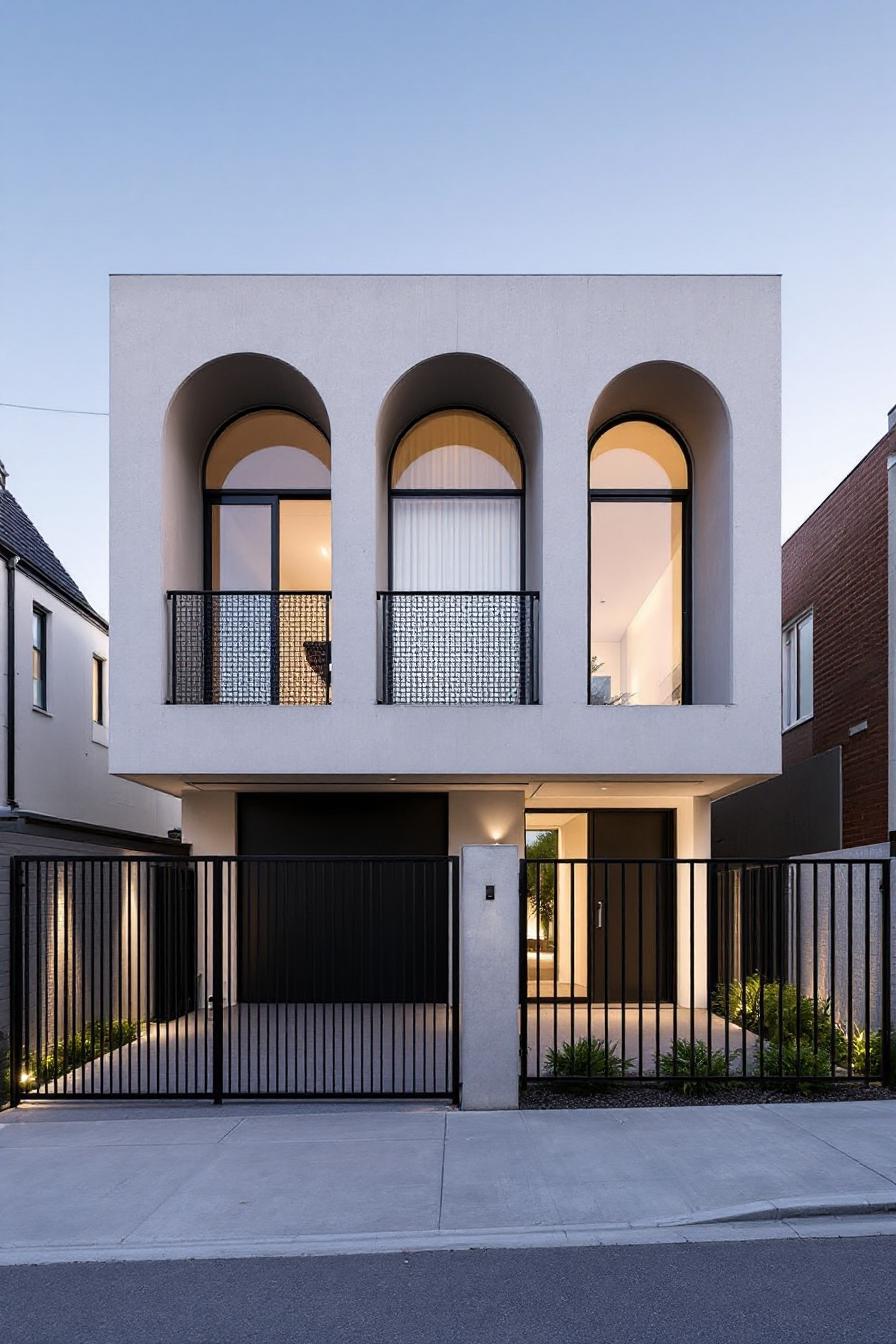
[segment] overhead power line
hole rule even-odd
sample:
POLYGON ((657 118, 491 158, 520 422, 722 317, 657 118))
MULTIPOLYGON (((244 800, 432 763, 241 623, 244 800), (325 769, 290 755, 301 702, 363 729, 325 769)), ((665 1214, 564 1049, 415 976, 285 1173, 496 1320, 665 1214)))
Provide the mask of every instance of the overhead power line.
POLYGON ((27 410, 25 411, 43 412, 70 415, 81 415, 103 417, 108 417, 110 412, 76 408, 65 408, 6 402, 2 400, 0 407, 27 410))

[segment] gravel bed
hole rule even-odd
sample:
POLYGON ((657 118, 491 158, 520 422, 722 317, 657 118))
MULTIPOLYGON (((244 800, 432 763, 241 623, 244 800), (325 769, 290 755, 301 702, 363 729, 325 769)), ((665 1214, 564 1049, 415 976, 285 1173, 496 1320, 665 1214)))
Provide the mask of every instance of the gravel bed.
POLYGON ((590 1090, 531 1082, 520 1094, 520 1109, 563 1109, 708 1106, 781 1103, 810 1104, 819 1101, 849 1101, 896 1100, 896 1088, 874 1084, 825 1087, 803 1093, 795 1089, 787 1088, 777 1090, 751 1083, 717 1084, 701 1095, 685 1095, 667 1083, 645 1083, 599 1087, 590 1090))

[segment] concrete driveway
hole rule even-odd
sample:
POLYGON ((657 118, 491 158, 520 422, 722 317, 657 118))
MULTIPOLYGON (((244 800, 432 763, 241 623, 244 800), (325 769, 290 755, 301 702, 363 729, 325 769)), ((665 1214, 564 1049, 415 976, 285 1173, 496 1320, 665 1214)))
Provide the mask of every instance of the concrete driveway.
POLYGON ((321 1253, 333 1251, 702 1239, 735 1235, 793 1236, 811 1229, 821 1216, 838 1214, 868 1230, 888 1231, 896 1200, 896 1103, 884 1101, 751 1106, 473 1113, 413 1104, 235 1103, 218 1108, 190 1103, 175 1105, 35 1103, 4 1114, 0 1127, 0 1263, 19 1263, 81 1259, 138 1259, 321 1253))

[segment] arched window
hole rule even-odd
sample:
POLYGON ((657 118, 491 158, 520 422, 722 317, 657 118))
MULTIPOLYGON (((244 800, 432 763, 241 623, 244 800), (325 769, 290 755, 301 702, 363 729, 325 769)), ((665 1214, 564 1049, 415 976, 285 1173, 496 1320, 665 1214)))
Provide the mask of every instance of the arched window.
POLYGON ((523 532, 524 471, 519 447, 509 433, 490 417, 470 409, 448 409, 429 414, 410 427, 396 442, 390 465, 390 588, 398 592, 518 592, 524 585, 523 532))
POLYGON ((590 703, 657 705, 686 703, 690 696, 688 591, 690 579, 689 529, 690 465, 684 442, 670 426, 646 416, 629 416, 606 424, 591 440, 589 463, 590 534, 590 703))
POLYGON ((209 448, 204 467, 206 601, 203 608, 205 650, 202 697, 206 702, 320 704, 329 700, 331 551, 330 449, 326 435, 310 421, 293 412, 271 408, 247 412, 218 431, 209 448))
POLYGON ((223 428, 213 440, 205 462, 206 534, 206 585, 216 591, 326 591, 331 587, 330 444, 322 431, 306 419, 288 410, 266 409, 246 413, 223 428))

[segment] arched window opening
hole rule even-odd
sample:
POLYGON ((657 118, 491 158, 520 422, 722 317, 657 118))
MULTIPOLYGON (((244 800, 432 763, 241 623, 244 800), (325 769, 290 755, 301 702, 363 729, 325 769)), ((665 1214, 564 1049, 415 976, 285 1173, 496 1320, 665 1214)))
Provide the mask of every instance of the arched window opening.
POLYGON ((270 408, 248 412, 221 428, 209 447, 204 468, 206 585, 208 594, 204 699, 215 702, 303 704, 324 703, 329 699, 331 550, 330 447, 325 434, 312 422, 294 412, 270 408))
POLYGON ((653 418, 630 416, 603 427, 592 439, 589 462, 590 537, 590 659, 589 700, 604 705, 666 705, 686 703, 690 697, 690 651, 688 597, 690 577, 690 465, 684 443, 672 428, 653 418))
POLYGON ((523 586, 523 516, 524 472, 519 448, 509 433, 489 416, 466 409, 450 409, 429 414, 406 430, 395 445, 390 466, 390 587, 397 592, 518 592, 523 586))

